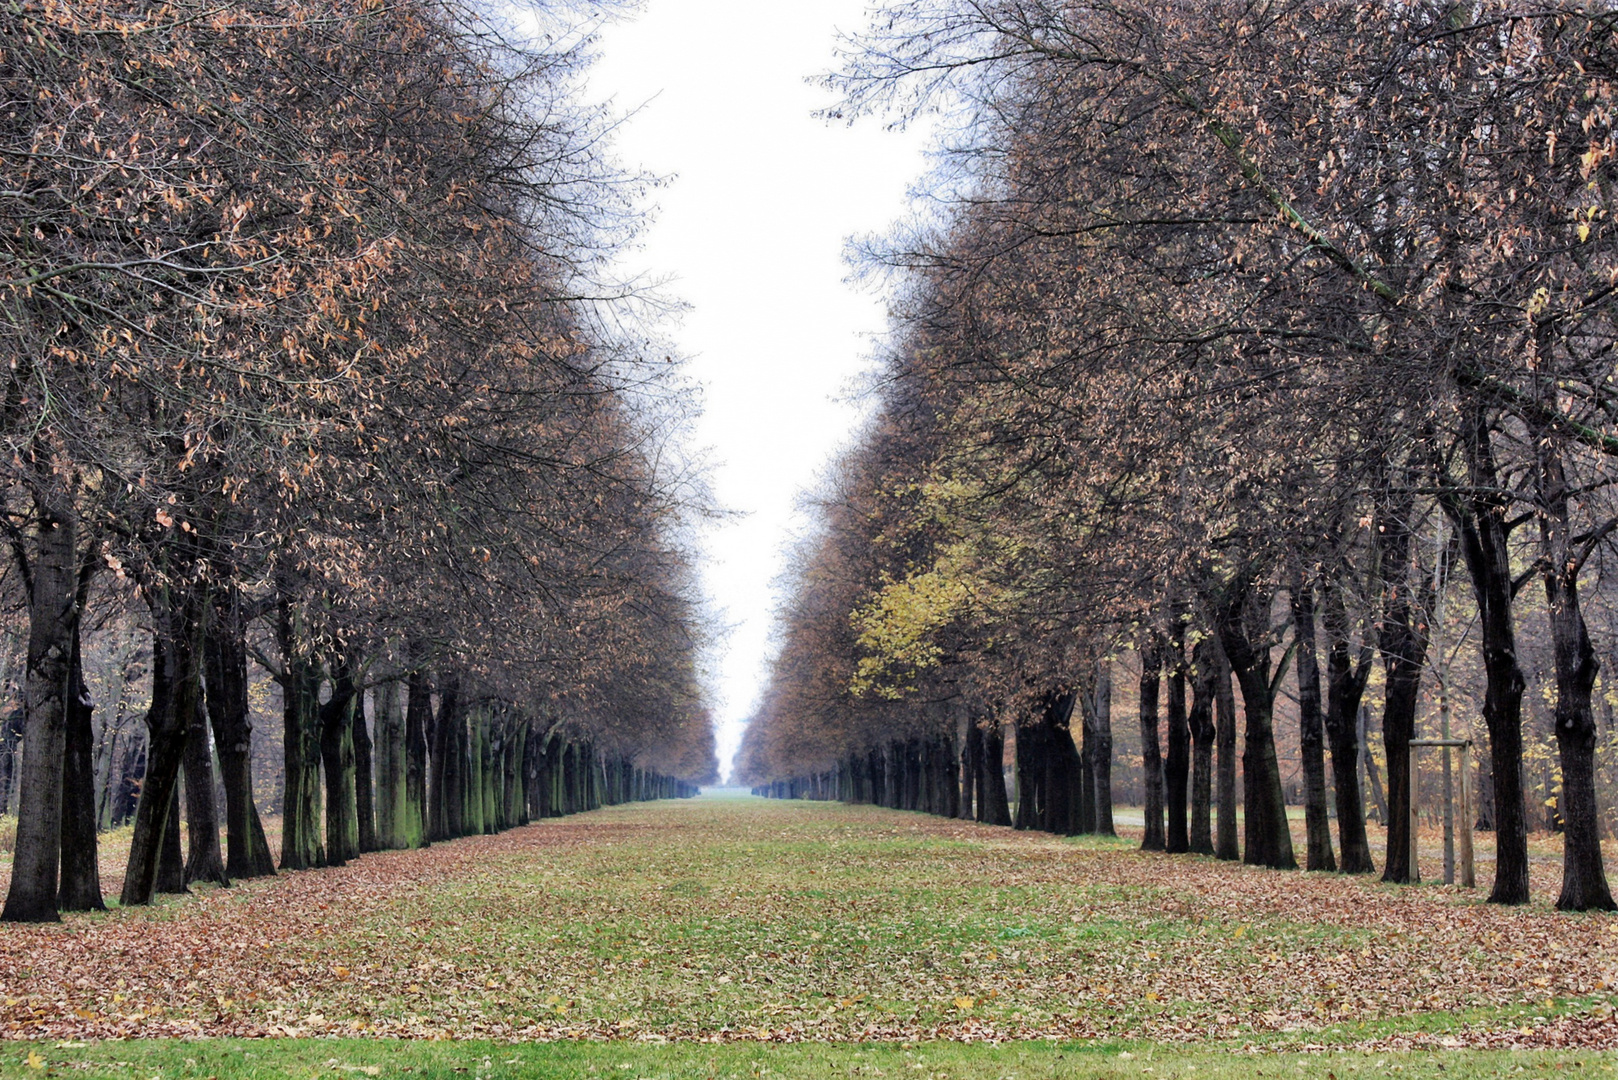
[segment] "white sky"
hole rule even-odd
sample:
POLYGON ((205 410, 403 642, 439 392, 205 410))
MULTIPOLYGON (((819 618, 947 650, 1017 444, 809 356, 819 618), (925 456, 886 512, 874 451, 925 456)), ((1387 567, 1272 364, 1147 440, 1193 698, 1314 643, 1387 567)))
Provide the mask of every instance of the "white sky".
POLYGON ((865 0, 650 0, 639 16, 606 29, 590 92, 636 114, 619 132, 616 149, 624 163, 676 178, 659 195, 655 222, 628 267, 672 276, 671 291, 692 307, 673 334, 706 396, 696 442, 712 449, 715 493, 723 506, 746 515, 715 527, 706 537, 705 590, 731 630, 712 662, 720 761, 726 771, 766 675, 774 591, 788 538, 803 527, 794 505, 859 419, 860 407, 845 397, 886 323, 882 298, 845 283, 842 243, 851 235, 883 230, 903 213, 907 188, 924 170, 922 135, 885 133, 878 123, 828 124, 810 115, 831 98, 804 80, 830 68, 836 32, 863 29, 865 0))

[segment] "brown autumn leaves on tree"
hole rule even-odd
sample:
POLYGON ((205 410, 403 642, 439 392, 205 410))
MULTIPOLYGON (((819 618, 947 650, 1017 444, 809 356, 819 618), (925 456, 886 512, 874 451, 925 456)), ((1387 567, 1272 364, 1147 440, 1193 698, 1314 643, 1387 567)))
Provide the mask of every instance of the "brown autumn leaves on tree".
POLYGON ((468 6, 430 2, 399 5, 35 4, 0 14, 0 65, 8 92, 0 143, 5 273, 7 525, 29 625, 20 822, 6 918, 35 920, 102 903, 95 875, 94 783, 81 772, 91 729, 78 645, 87 606, 140 602, 154 641, 146 762, 122 902, 139 904, 189 881, 274 872, 252 793, 246 684, 250 658, 273 673, 284 703, 286 782, 280 865, 299 869, 629 798, 682 794, 714 772, 712 733, 696 687, 697 615, 687 555, 674 540, 704 498, 699 480, 661 464, 686 415, 679 382, 601 306, 603 262, 634 226, 632 200, 642 184, 600 158, 601 116, 574 101, 587 48, 564 5, 535 11, 552 36, 526 46, 468 6), (209 734, 224 774, 228 857, 216 844, 209 734), (180 865, 177 789, 184 773, 192 851, 180 865))
POLYGON ((1370 870, 1355 727, 1362 701, 1381 707, 1388 776, 1387 880, 1409 880, 1406 757, 1440 597, 1471 604, 1482 677, 1480 777, 1498 850, 1491 900, 1518 904, 1528 897, 1518 612, 1540 593, 1553 663, 1566 909, 1613 908, 1600 853, 1594 697, 1599 667, 1582 597, 1601 593, 1618 511, 1610 492, 1618 446, 1612 360, 1618 253, 1611 213, 1618 19, 1606 5, 1363 3, 1346 6, 913 1, 885 4, 832 79, 850 114, 943 115, 933 208, 861 256, 893 280, 897 323, 871 432, 838 468, 819 538, 803 551, 771 689, 741 759, 751 781, 996 820, 995 793, 969 783, 960 804, 915 795, 912 773, 999 772, 999 731, 1016 727, 1025 825, 1063 832, 1109 830, 1111 795, 1095 757, 1109 754, 1111 656, 1128 649, 1140 656, 1143 755, 1153 760, 1167 697, 1166 806, 1148 775, 1146 846, 1237 856, 1234 680, 1240 692, 1246 861, 1295 867, 1272 728, 1283 678, 1297 682, 1309 869, 1370 870), (1330 771, 1339 833, 1334 854, 1326 798, 1330 771), (1379 702, 1366 692, 1373 665, 1384 669, 1379 702))

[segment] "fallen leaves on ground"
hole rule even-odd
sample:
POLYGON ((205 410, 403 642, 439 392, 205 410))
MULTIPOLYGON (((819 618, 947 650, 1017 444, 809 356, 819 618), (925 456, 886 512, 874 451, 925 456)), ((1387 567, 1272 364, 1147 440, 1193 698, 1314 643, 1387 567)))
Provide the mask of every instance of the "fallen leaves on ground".
POLYGON ((1618 922, 1606 917, 1558 915, 1545 904, 1500 909, 1457 889, 1391 887, 1332 875, 1273 872, 1194 857, 1139 854, 1130 843, 1075 841, 865 807, 706 799, 619 807, 417 851, 370 854, 346 867, 290 874, 109 915, 71 916, 61 927, 0 927, 0 1035, 41 1039, 177 1036, 376 1035, 423 1038, 708 1040, 1126 1038, 1378 1046, 1618 1046, 1618 1023, 1609 1000, 1618 981, 1618 922))

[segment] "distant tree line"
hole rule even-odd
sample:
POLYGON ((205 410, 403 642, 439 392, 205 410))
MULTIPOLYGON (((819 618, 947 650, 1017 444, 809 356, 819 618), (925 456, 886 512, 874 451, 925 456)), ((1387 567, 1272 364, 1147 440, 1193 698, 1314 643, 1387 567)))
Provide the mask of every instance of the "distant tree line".
POLYGON ((1146 848, 1205 852, 1280 869, 1297 866, 1276 752, 1277 696, 1295 694, 1309 869, 1372 872, 1362 782, 1361 705, 1379 703, 1386 771, 1387 881, 1410 881, 1407 751, 1425 692, 1456 736, 1477 741, 1480 823, 1496 833, 1495 903, 1528 901, 1524 646, 1547 655, 1546 699, 1555 742, 1554 816, 1565 837, 1561 909, 1613 909, 1601 855, 1600 742, 1611 748, 1612 701, 1598 658, 1613 653, 1614 458, 1618 458, 1618 232, 1613 221, 1618 14, 1609 4, 1445 3, 1261 4, 894 0, 849 44, 835 77, 846 115, 939 116, 939 164, 924 212, 859 256, 891 282, 896 322, 870 428, 825 485, 820 528, 801 551, 771 684, 743 745, 741 775, 774 793, 816 793, 1012 823, 1000 768, 1003 737, 1015 731, 1016 824, 1059 832, 1112 831, 1112 683, 1126 669, 1137 683, 1146 848))
POLYGON ((250 674, 257 665, 278 684, 284 756, 280 867, 337 866, 363 852, 479 833, 614 801, 688 794, 715 771, 711 727, 696 686, 699 637, 689 556, 677 538, 706 495, 674 449, 690 409, 676 369, 634 321, 638 297, 606 276, 605 263, 634 229, 642 178, 620 174, 602 154, 608 117, 579 103, 586 14, 542 3, 531 41, 457 0, 322 4, 86 2, 17 4, 0 13, 0 220, 0 328, 11 360, 0 407, 9 593, 26 628, 17 829, 5 920, 46 920, 104 903, 97 871, 98 724, 83 669, 86 621, 111 616, 149 643, 138 793, 122 904, 148 904, 156 892, 274 872, 276 860, 253 796, 250 674), (181 852, 181 777, 189 847, 181 852))

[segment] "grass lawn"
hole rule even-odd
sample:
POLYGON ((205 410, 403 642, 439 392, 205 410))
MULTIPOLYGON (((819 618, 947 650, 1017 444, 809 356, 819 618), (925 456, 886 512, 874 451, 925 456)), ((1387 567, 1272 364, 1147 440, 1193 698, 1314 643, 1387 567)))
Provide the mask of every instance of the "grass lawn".
POLYGON ((1195 857, 1142 856, 1130 841, 1070 840, 864 807, 736 798, 625 806, 419 851, 371 854, 344 868, 299 873, 44 927, 0 926, 0 1034, 21 1041, 0 1046, 0 1075, 173 1077, 321 1075, 656 1076, 1318 1076, 1392 1073, 1414 1076, 1585 1073, 1611 1067, 1618 1036, 1611 994, 1618 981, 1618 919, 1555 914, 1545 898, 1522 909, 1490 908, 1477 893, 1248 868, 1195 857))
POLYGON ((1345 1051, 1305 1055, 1174 1049, 1142 1044, 961 1043, 729 1045, 602 1043, 509 1044, 285 1039, 250 1041, 100 1043, 86 1046, 24 1048, 13 1045, 0 1061, 0 1077, 35 1078, 49 1076, 135 1080, 201 1080, 211 1077, 247 1080, 386 1077, 443 1080, 600 1077, 604 1080, 820 1080, 838 1077, 891 1077, 897 1080, 1099 1080, 1106 1078, 1229 1080, 1274 1077, 1347 1080, 1352 1077, 1442 1078, 1446 1080, 1508 1076, 1618 1077, 1614 1055, 1585 1051, 1459 1051, 1373 1054, 1345 1051))

